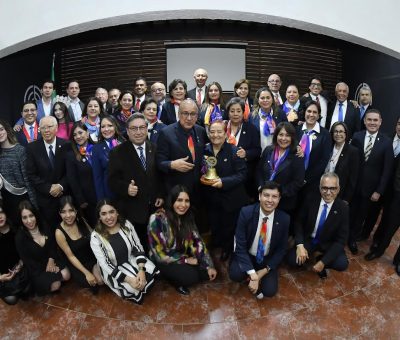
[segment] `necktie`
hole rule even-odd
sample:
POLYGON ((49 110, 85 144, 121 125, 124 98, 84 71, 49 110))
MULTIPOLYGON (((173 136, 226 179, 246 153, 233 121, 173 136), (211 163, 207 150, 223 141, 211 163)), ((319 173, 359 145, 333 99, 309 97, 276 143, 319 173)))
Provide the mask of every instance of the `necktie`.
POLYGON ((274 97, 275 102, 277 105, 281 105, 280 100, 278 94, 275 94, 274 97))
POLYGON ((399 140, 398 138, 397 143, 394 149, 394 156, 397 157, 399 155, 400 151, 400 138, 399 140))
POLYGON ((139 157, 141 162, 144 169, 146 170, 146 161, 143 151, 143 147, 141 146, 138 147, 140 153, 139 157))
POLYGON ((320 102, 319 97, 317 94, 315 101, 319 104, 320 102))
POLYGON ((365 110, 364 106, 360 106, 360 119, 363 119, 364 114, 365 110))
POLYGON ((30 135, 30 139, 32 143, 34 140, 34 127, 32 126, 30 126, 30 133, 29 131, 30 135))
POLYGON ((195 150, 193 138, 190 134, 188 137, 188 148, 191 154, 193 162, 195 162, 195 150))
POLYGON ((53 151, 53 145, 49 145, 49 159, 52 167, 54 168, 55 159, 55 155, 53 151))
POLYGON ((267 240, 267 223, 268 217, 264 217, 262 221, 262 224, 260 232, 257 250, 256 257, 256 263, 261 264, 265 255, 266 244, 267 240))
POLYGON ((160 119, 162 110, 162 104, 159 104, 158 107, 157 118, 160 119))
POLYGON ((136 100, 135 111, 137 111, 137 113, 140 109, 140 99, 138 99, 136 100))
POLYGON ((201 89, 198 89, 197 97, 196 99, 198 106, 201 106, 202 102, 201 97, 201 89))
POLYGON ((304 155, 304 161, 305 169, 307 170, 308 167, 311 150, 310 136, 314 134, 314 132, 312 129, 311 131, 305 132, 304 133, 300 141, 300 147, 302 148, 304 155))
POLYGON ((327 217, 327 210, 328 206, 325 202, 323 206, 323 207, 318 224, 317 230, 314 239, 312 240, 312 244, 315 245, 318 243, 319 243, 319 237, 322 230, 327 217))
POLYGON ((338 121, 343 122, 343 103, 340 102, 339 105, 338 117, 338 121))
POLYGON ((372 139, 373 138, 371 134, 369 137, 369 140, 364 153, 365 161, 369 161, 368 160, 369 157, 373 146, 372 139))

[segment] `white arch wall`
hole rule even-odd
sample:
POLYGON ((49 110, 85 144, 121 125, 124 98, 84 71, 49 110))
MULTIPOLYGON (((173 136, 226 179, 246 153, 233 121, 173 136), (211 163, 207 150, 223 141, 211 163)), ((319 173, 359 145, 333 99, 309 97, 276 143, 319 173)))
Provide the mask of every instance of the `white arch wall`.
POLYGON ((275 24, 296 28, 341 39, 380 51, 400 59, 400 40, 397 35, 400 31, 397 15, 400 11, 400 0, 337 0, 333 1, 315 0, 282 0, 276 1, 258 0, 236 1, 196 0, 155 0, 149 1, 121 0, 117 1, 107 0, 54 0, 50 1, 36 0, 0 0, 0 58, 38 44, 77 33, 109 26, 156 20, 189 19, 227 19, 275 24))

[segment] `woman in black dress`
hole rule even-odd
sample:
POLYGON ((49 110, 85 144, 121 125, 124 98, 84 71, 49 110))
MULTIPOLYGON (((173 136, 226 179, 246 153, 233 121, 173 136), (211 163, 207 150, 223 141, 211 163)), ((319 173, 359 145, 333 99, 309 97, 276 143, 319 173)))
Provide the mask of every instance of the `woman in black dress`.
POLYGON ((60 215, 62 220, 61 224, 57 227, 55 234, 56 240, 58 245, 64 253, 71 265, 69 266, 73 280, 77 282, 80 286, 88 288, 96 286, 103 283, 101 277, 97 262, 90 246, 90 237, 91 231, 86 223, 78 216, 77 211, 73 203, 71 196, 63 196, 60 201, 60 215))
POLYGON ((37 210, 33 207, 31 203, 27 201, 22 201, 19 205, 19 210, 22 224, 22 228, 18 232, 16 236, 16 246, 20 257, 27 269, 34 290, 38 295, 42 295, 59 290, 61 286, 61 282, 69 280, 70 273, 58 256, 56 244, 54 238, 54 234, 49 232, 43 225, 40 220, 37 210))
POLYGON ((0 203, 0 259, 1 257, 0 266, 0 296, 3 301, 9 305, 13 305, 17 303, 20 296, 28 292, 29 288, 29 280, 24 266, 18 254, 15 244, 15 234, 8 222, 6 214, 3 210, 2 203, 0 203))

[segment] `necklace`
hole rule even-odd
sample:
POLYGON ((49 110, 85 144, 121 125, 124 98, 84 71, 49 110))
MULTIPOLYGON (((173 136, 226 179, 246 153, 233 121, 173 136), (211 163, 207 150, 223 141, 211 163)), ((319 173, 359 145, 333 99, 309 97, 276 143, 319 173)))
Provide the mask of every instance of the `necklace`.
POLYGON ((36 235, 40 233, 38 232, 40 232, 38 228, 36 228, 36 232, 30 231, 31 235, 36 235))

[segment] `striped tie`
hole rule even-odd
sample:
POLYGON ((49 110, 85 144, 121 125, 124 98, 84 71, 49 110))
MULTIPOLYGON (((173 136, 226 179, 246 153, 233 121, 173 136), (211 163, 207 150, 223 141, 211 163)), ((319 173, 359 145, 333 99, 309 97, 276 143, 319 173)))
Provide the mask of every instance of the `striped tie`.
POLYGON ((365 150, 364 155, 365 161, 368 161, 369 156, 370 156, 373 145, 372 140, 373 138, 371 134, 369 137, 369 140, 365 150))
POLYGON ((140 152, 140 156, 139 157, 141 162, 144 169, 145 171, 146 169, 146 160, 144 156, 143 149, 142 145, 141 147, 140 145, 138 148, 140 152))

